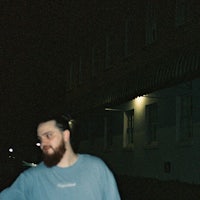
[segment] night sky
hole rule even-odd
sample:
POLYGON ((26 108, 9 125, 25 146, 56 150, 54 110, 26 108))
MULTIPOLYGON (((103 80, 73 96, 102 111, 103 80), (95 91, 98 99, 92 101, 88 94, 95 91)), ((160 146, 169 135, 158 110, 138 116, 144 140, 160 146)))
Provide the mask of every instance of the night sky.
MULTIPOLYGON (((66 92, 67 74, 69 70, 70 63, 70 59, 77 55, 80 48, 84 49, 84 42, 86 34, 98 34, 99 29, 96 23, 103 23, 99 16, 106 19, 106 14, 115 10, 118 1, 113 1, 106 2, 94 0, 88 1, 79 0, 75 2, 70 0, 60 1, 25 1, 27 0, 16 1, 2 0, 0 3, 0 23, 1 27, 0 36, 1 71, 0 76, 1 112, 0 111, 1 125, 0 136, 1 144, 6 145, 10 143, 15 143, 28 142, 32 136, 33 127, 38 116, 53 112, 67 112, 69 107, 65 104, 66 92), (88 24, 90 29, 86 28, 88 24)), ((93 38, 87 38, 88 42, 93 38)), ((118 4, 120 9, 123 7, 118 4)))
POLYGON ((32 127, 38 116, 45 113, 63 110, 63 104, 65 100, 66 81, 68 65, 67 61, 68 57, 68 12, 62 12, 65 8, 61 5, 56 4, 54 5, 46 4, 43 0, 38 3, 29 3, 25 1, 15 1, 14 3, 10 1, 1 1, 1 47, 0 51, 1 55, 1 71, 0 75, 1 105, 1 144, 5 145, 7 143, 20 142, 23 134, 28 141, 31 134, 32 127))

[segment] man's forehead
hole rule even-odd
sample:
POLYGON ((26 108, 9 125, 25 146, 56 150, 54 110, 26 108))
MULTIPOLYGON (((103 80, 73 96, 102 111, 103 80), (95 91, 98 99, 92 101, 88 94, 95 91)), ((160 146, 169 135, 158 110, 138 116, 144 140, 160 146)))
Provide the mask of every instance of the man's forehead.
POLYGON ((55 124, 56 123, 55 120, 49 120, 51 121, 43 122, 38 125, 37 132, 41 132, 40 131, 52 128, 55 128, 56 127, 55 124))
POLYGON ((55 122, 56 124, 55 120, 48 120, 50 121, 46 121, 39 123, 39 126, 44 125, 54 125, 55 127, 55 122))

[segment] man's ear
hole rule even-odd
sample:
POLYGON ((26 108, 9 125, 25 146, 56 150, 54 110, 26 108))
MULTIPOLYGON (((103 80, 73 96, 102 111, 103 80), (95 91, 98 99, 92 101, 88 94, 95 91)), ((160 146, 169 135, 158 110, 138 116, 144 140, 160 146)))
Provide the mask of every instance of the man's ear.
POLYGON ((69 130, 65 130, 63 133, 64 137, 64 139, 67 143, 70 139, 70 131, 69 130))

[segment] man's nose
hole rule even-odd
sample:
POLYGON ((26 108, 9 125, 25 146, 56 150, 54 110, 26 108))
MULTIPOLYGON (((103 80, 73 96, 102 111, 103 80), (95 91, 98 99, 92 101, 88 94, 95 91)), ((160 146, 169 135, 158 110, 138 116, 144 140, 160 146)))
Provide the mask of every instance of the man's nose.
POLYGON ((47 145, 48 145, 48 140, 44 138, 43 137, 40 141, 40 147, 42 148, 47 145))

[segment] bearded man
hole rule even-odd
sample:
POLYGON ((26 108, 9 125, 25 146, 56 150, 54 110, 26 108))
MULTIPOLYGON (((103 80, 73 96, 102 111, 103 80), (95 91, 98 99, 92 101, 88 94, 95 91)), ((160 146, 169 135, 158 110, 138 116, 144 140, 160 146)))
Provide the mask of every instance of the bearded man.
POLYGON ((37 127, 37 136, 40 141, 40 145, 43 155, 43 162, 39 163, 36 167, 30 168, 21 173, 14 183, 8 188, 7 188, 0 193, 0 200, 42 200, 46 199, 51 200, 120 200, 120 197, 115 179, 111 171, 101 159, 88 154, 82 154, 76 153, 72 144, 75 144, 76 135, 72 128, 75 121, 68 117, 62 116, 54 117, 48 118, 39 123, 37 127))

